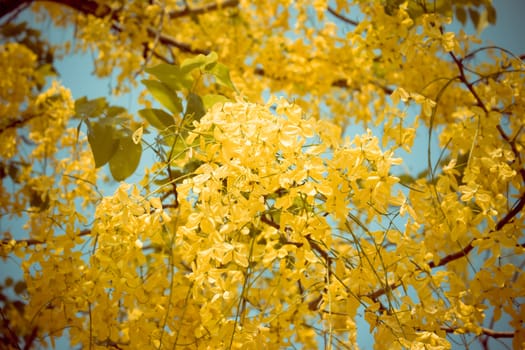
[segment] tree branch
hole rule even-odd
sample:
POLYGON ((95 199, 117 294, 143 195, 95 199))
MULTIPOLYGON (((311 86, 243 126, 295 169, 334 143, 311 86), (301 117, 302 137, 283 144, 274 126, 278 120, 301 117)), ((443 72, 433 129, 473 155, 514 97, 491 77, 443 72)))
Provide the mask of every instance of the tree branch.
MULTIPOLYGON (((334 80, 331 84, 332 87, 336 87, 346 89, 352 89, 356 91, 361 91, 361 87, 355 87, 348 85, 347 80, 345 79, 337 79, 339 80, 334 80)), ((393 93, 392 89, 379 83, 379 82, 370 81, 369 83, 379 88, 384 91, 384 93, 389 95, 393 93)), ((284 79, 276 78, 272 77, 266 74, 265 70, 259 67, 254 69, 254 73, 257 75, 269 78, 275 80, 282 80, 284 79)))
MULTIPOLYGON (((460 81, 464 84, 476 100, 479 106, 488 114, 489 112, 487 108, 475 90, 472 84, 468 80, 465 75, 462 59, 456 57, 453 52, 449 52, 452 59, 458 68, 460 74, 459 77, 460 81)), ((450 262, 466 256, 474 249, 473 242, 474 244, 474 238, 460 251, 450 254, 442 258, 436 263, 433 261, 429 262, 429 267, 433 268, 446 265, 450 262)), ((500 220, 499 220, 494 229, 489 232, 490 233, 500 230, 516 216, 525 207, 525 193, 523 193, 520 198, 509 212, 500 220)), ((510 140, 503 130, 500 125, 497 125, 497 129, 501 136, 510 146, 517 160, 520 160, 520 153, 517 149, 512 140, 510 140)), ((519 172, 523 181, 525 182, 525 169, 521 168, 519 172)))
MULTIPOLYGON (((515 336, 515 332, 505 331, 498 331, 491 329, 482 327, 481 329, 481 333, 488 336, 495 338, 512 338, 515 336)), ((441 327, 440 329, 448 333, 453 333, 457 331, 458 330, 453 328, 447 327, 441 327)))
MULTIPOLYGON (((473 244, 475 239, 473 239, 461 250, 457 252, 448 255, 440 259, 438 263, 436 263, 433 261, 428 264, 430 268, 440 267, 447 264, 452 261, 462 258, 469 254, 474 248, 473 244)), ((490 231, 489 234, 500 230, 508 223, 524 208, 525 204, 525 193, 523 193, 519 200, 509 212, 496 224, 495 229, 490 231)))
MULTIPOLYGON (((12 0, 0 0, 0 19, 24 5, 28 5, 33 2, 42 1, 51 2, 62 5, 87 15, 91 15, 99 18, 110 17, 113 22, 112 28, 120 32, 123 30, 119 25, 119 10, 114 9, 107 5, 91 0, 28 0, 24 1, 12 0)), ((225 8, 238 6, 239 0, 228 0, 221 3, 215 3, 192 9, 187 7, 183 10, 173 11, 168 14, 168 18, 173 19, 188 16, 200 15, 225 8)), ((208 54, 208 50, 192 48, 190 44, 180 42, 173 38, 164 34, 157 35, 157 30, 151 27, 147 27, 147 32, 150 37, 154 37, 158 36, 160 42, 164 45, 178 48, 180 51, 193 54, 208 54)))
POLYGON ((394 282, 390 284, 386 287, 383 287, 373 292, 366 294, 367 297, 375 301, 381 296, 385 294, 388 291, 392 291, 396 289, 402 285, 401 281, 397 281, 399 282, 394 282))
MULTIPOLYGON (((112 17, 113 21, 118 19, 118 11, 116 11, 109 6, 99 2, 91 0, 27 0, 24 2, 32 2, 41 1, 52 2, 64 5, 82 13, 93 15, 100 18, 107 16, 113 13, 112 17)), ((239 2, 238 0, 227 0, 221 3, 216 3, 205 5, 201 7, 191 9, 188 7, 182 10, 173 11, 168 14, 168 18, 173 19, 190 16, 199 15, 219 10, 230 7, 234 7, 238 6, 239 2)), ((6 0, 8 2, 19 3, 19 1, 6 0)))
POLYGON ((228 0, 218 3, 218 2, 202 6, 202 7, 191 9, 188 6, 183 10, 169 12, 168 16, 170 19, 174 19, 186 16, 190 16, 199 15, 230 7, 235 7, 239 5, 239 0, 228 0))
MULTIPOLYGON (((69 7, 85 14, 90 14, 99 18, 110 16, 113 22, 112 28, 119 32, 124 31, 119 24, 118 11, 112 9, 106 5, 97 3, 93 1, 65 0, 52 0, 55 2, 69 7)), ((192 48, 190 44, 181 42, 167 35, 158 33, 158 30, 148 25, 147 30, 148 35, 152 38, 158 38, 159 42, 164 45, 174 47, 183 52, 194 54, 208 54, 209 50, 205 50, 192 48)), ((213 6, 209 5, 202 8, 191 10, 176 11, 169 14, 169 18, 177 18, 188 15, 202 14, 215 9, 236 5, 237 1, 229 1, 221 6, 217 5, 213 6)))
MULTIPOLYGON (((190 44, 185 43, 178 41, 172 37, 168 36, 164 34, 159 34, 158 37, 159 42, 164 45, 178 48, 179 50, 187 53, 196 54, 202 54, 207 55, 211 51, 204 49, 192 48, 190 44)), ((147 31, 149 36, 153 37, 157 36, 157 31, 153 28, 148 26, 147 31)))
POLYGON ((328 6, 327 8, 328 12, 337 18, 348 24, 355 26, 359 25, 359 22, 353 20, 346 17, 335 11, 332 7, 328 6))
POLYGON ((0 127, 0 135, 9 129, 13 128, 17 128, 23 126, 30 121, 35 118, 39 116, 35 114, 30 114, 28 115, 23 115, 21 119, 17 119, 9 120, 7 124, 0 127))
POLYGON ((28 6, 26 5, 32 1, 30 0, 21 1, 13 0, 0 0, 0 18, 2 18, 7 15, 15 11, 20 7, 24 6, 28 6))
MULTIPOLYGON (((436 264, 433 260, 427 264, 430 268, 434 268, 446 265, 452 261, 462 258, 468 255, 474 248, 474 238, 461 250, 457 252, 448 255, 442 258, 436 264)), ((514 207, 496 224, 495 229, 490 231, 490 233, 500 230, 508 223, 524 208, 525 204, 525 193, 524 193, 514 207)), ((386 287, 383 287, 377 290, 366 295, 368 297, 374 300, 383 295, 388 291, 396 289, 402 285, 401 281, 397 281, 392 283, 386 287)), ((525 243, 519 244, 516 246, 525 247, 525 243)))
MULTIPOLYGON (((329 255, 329 253, 322 248, 310 235, 305 235, 304 237, 307 241, 311 248, 321 256, 325 260, 328 267, 329 267, 333 259, 329 255)), ((262 222, 280 231, 280 225, 272 220, 269 216, 263 214, 260 218, 262 222)), ((292 242, 288 241, 284 244, 291 244, 300 247, 304 245, 300 242, 292 242)))
POLYGON ((0 0, 0 19, 10 14, 14 14, 8 18, 2 25, 8 23, 15 17, 24 9, 29 6, 32 0, 24 0, 20 1, 16 0, 0 0))
MULTIPOLYGON (((22 239, 18 240, 15 240, 15 245, 20 245, 25 244, 23 245, 30 246, 40 244, 44 244, 47 242, 43 241, 34 239, 22 239)), ((80 237, 92 234, 91 233, 91 229, 84 229, 76 237, 80 237)), ((5 238, 0 241, 0 244, 7 245, 9 245, 12 240, 8 238, 5 238)))

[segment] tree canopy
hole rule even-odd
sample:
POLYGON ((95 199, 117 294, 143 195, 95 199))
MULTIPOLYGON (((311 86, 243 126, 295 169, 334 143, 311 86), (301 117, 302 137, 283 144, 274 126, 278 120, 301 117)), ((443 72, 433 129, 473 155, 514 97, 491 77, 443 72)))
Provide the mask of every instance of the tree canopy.
POLYGON ((481 29, 496 22, 496 11, 490 0, 259 1, 91 0, 0 0, 0 172, 1 258, 18 266, 0 282, 0 341, 12 350, 54 346, 64 336, 73 349, 257 349, 294 348, 359 349, 358 334, 369 333, 376 349, 525 348, 525 245, 523 208, 525 204, 525 56, 497 46, 486 46, 464 26, 481 29), (94 76, 114 79, 114 95, 140 90, 138 112, 111 104, 108 96, 74 98, 57 75, 57 59, 78 51, 93 54, 94 76), (71 31, 71 37, 53 43, 39 27, 38 22, 71 31), (103 193, 106 182, 121 182, 114 193, 103 193), (411 153, 419 151, 425 158, 411 159, 411 153))

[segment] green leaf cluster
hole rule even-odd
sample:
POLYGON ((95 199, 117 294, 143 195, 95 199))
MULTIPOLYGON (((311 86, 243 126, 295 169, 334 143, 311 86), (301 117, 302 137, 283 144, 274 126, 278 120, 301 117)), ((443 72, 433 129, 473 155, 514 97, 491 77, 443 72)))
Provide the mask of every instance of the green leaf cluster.
MULTIPOLYGON (((210 78, 220 87, 236 91, 230 77, 228 67, 218 62, 218 55, 213 52, 207 55, 200 55, 184 60, 181 65, 160 64, 145 70, 156 79, 146 79, 141 81, 153 98, 164 108, 146 108, 138 111, 138 115, 156 130, 158 143, 157 147, 153 147, 160 159, 168 164, 183 155, 190 145, 186 144, 185 139, 193 128, 193 121, 198 121, 213 104, 230 101, 225 95, 214 93, 203 93, 197 89, 205 78, 210 78)), ((134 173, 139 163, 142 153, 142 145, 132 140, 133 131, 129 125, 129 119, 123 116, 126 111, 123 107, 109 105, 105 98, 88 99, 83 97, 75 101, 75 117, 81 121, 78 128, 86 124, 88 139, 97 168, 109 163, 109 168, 114 179, 121 182, 134 173)), ((172 172, 176 174, 183 172, 184 168, 172 172)))
MULTIPOLYGON (((226 96, 215 91, 223 89, 237 91, 230 77, 229 69, 225 65, 218 62, 218 56, 214 51, 206 55, 200 54, 185 60, 179 65, 173 65, 164 63, 145 69, 154 79, 148 79, 141 81, 153 98, 165 109, 155 108, 146 108, 138 111, 139 116, 151 126, 156 129, 158 142, 157 147, 151 147, 156 151, 159 158, 171 167, 172 161, 181 158, 190 147, 196 147, 196 145, 188 145, 185 141, 189 133, 193 128, 193 122, 199 120, 205 115, 207 110, 217 103, 223 103, 231 100, 226 96), (218 89, 214 89, 208 82, 212 81, 218 89)), ((182 176, 190 170, 182 164, 180 169, 167 169, 166 177, 155 182, 161 183, 169 183, 182 176)), ((190 168, 195 168, 194 164, 190 168)))
POLYGON ((126 111, 123 107, 109 105, 105 98, 100 98, 89 100, 85 97, 75 100, 75 117, 80 119, 79 129, 83 123, 87 126, 87 133, 88 139, 94 158, 97 169, 108 163, 112 175, 115 180, 120 181, 124 180, 134 172, 139 164, 142 152, 142 147, 141 143, 135 144, 132 139, 132 131, 128 125, 128 119, 121 115, 126 111))

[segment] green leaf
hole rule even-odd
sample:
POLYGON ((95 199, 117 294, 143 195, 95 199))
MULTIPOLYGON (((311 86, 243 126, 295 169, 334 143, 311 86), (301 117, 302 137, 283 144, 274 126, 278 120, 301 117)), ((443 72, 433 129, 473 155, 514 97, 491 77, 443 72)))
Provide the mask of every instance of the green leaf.
POLYGON ((217 103, 222 103, 230 101, 231 100, 222 95, 214 94, 209 94, 202 97, 202 101, 205 109, 207 110, 217 103))
POLYGON ((218 57, 217 53, 212 51, 206 57, 206 62, 204 67, 202 68, 206 71, 210 71, 214 68, 218 61, 218 57))
POLYGON ((75 111, 76 117, 83 118, 87 118, 100 116, 107 107, 107 100, 103 97, 91 100, 88 100, 85 96, 80 98, 75 101, 75 111))
POLYGON ((218 63, 210 70, 210 73, 214 75, 217 80, 217 83, 226 87, 230 88, 235 91, 237 91, 231 80, 230 75, 229 69, 224 64, 218 63))
POLYGON ((176 138, 178 134, 173 132, 173 130, 160 130, 158 139, 162 145, 164 145, 170 147, 176 142, 176 138))
POLYGON ((480 22, 480 16, 479 12, 471 8, 468 9, 469 15, 476 29, 477 27, 478 29, 480 22))
POLYGON ((203 163, 202 161, 194 159, 193 159, 184 165, 184 174, 192 173, 196 171, 203 163))
POLYGON ((201 117, 205 115, 206 111, 203 104, 201 97, 193 93, 189 93, 187 100, 187 108, 185 114, 185 119, 187 118, 188 121, 200 120, 201 117))
MULTIPOLYGON (((155 185, 162 186, 167 184, 171 182, 171 179, 168 177, 164 178, 162 178, 153 180, 153 182, 155 185)), ((179 172, 182 176, 182 174, 180 171, 176 170, 172 170, 172 175, 176 175, 173 177, 175 177, 179 176, 179 172)))
POLYGON ((143 109, 138 111, 139 115, 147 121, 154 127, 160 130, 164 130, 174 125, 175 123, 174 118, 163 110, 159 109, 143 109))
POLYGON ((411 175, 407 173, 404 173, 396 176, 400 179, 400 183, 405 185, 412 184, 416 179, 411 175))
POLYGON ((456 16, 459 21, 460 21, 462 25, 465 25, 467 20, 467 13, 464 7, 460 6, 457 6, 455 9, 456 16))
POLYGON ((182 134, 177 134, 175 135, 174 144, 172 140, 171 143, 171 150, 170 152, 172 155, 169 161, 178 159, 185 154, 186 150, 188 149, 188 145, 186 144, 184 135, 182 134))
POLYGON ((185 89, 190 90, 193 84, 193 77, 187 72, 182 72, 180 68, 177 66, 163 63, 153 67, 146 69, 146 72, 153 75, 162 82, 169 86, 169 87, 175 91, 185 89))
POLYGON ((88 125, 88 140, 94 157, 96 169, 107 163, 116 151, 118 144, 118 140, 115 136, 115 130, 112 125, 104 123, 92 123, 88 125))
POLYGON ((106 116, 110 118, 112 118, 118 116, 118 115, 123 113, 127 110, 125 108, 118 106, 109 106, 106 111, 106 116))
POLYGON ((182 105, 179 97, 165 84, 160 81, 152 80, 142 80, 142 82, 147 88, 156 100, 169 110, 171 113, 176 114, 180 113, 182 109, 182 105))
POLYGON ((201 54, 191 58, 189 58, 183 61, 180 67, 181 72, 189 73, 196 69, 202 69, 205 71, 210 71, 216 65, 218 58, 217 54, 214 51, 205 56, 201 54))
POLYGON ((487 6, 487 21, 491 24, 493 25, 496 24, 496 10, 493 6, 492 4, 488 3, 487 6))
POLYGON ((123 181, 135 171, 140 161, 142 150, 141 144, 135 144, 130 136, 124 135, 118 139, 118 146, 115 153, 109 162, 109 167, 113 178, 117 181, 123 181))

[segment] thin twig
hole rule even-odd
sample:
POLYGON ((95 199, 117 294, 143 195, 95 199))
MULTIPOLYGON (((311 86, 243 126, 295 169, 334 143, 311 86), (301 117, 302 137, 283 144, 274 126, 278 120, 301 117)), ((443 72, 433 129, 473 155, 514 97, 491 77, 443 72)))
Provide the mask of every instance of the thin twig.
POLYGON ((348 24, 355 26, 357 26, 360 24, 357 21, 350 19, 335 11, 332 7, 328 6, 327 8, 328 12, 337 18, 343 21, 348 24))

